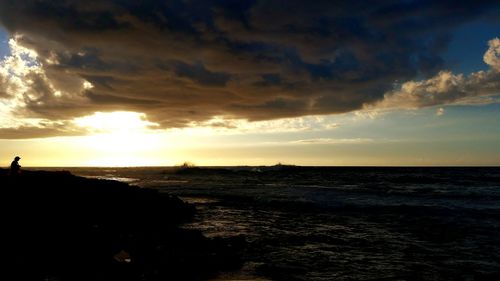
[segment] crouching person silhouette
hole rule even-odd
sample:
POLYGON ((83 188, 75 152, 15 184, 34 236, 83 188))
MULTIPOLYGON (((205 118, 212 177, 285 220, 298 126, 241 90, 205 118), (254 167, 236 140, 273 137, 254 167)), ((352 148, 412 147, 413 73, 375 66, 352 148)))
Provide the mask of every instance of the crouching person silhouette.
POLYGON ((10 168, 10 174, 11 176, 15 176, 19 175, 21 171, 21 167, 18 161, 22 158, 18 157, 20 156, 16 156, 12 162, 10 168))

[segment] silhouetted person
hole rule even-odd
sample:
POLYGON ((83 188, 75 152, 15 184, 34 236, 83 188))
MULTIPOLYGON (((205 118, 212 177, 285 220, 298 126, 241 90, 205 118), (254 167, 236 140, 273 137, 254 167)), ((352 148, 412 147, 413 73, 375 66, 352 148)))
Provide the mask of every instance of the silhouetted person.
POLYGON ((13 176, 15 176, 19 174, 20 173, 20 169, 21 167, 18 162, 21 158, 18 156, 16 156, 12 162, 10 168, 10 174, 13 176))

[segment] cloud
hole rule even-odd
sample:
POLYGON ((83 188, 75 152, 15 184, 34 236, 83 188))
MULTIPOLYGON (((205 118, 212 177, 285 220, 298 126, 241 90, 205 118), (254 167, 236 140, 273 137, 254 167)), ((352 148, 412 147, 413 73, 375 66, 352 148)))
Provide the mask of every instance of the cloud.
POLYGON ((486 71, 482 71, 474 72, 466 76, 462 74, 455 74, 450 71, 441 71, 434 76, 426 80, 405 82, 395 90, 388 92, 380 102, 365 106, 369 109, 392 109, 397 108, 410 109, 434 106, 458 104, 481 104, 497 102, 500 94, 500 38, 495 38, 488 42, 489 47, 484 56, 484 62, 489 65, 490 69, 486 71))
POLYGON ((317 131, 326 131, 338 128, 340 125, 329 118, 326 118, 322 116, 311 116, 291 118, 284 118, 275 120, 259 121, 250 122, 243 119, 227 119, 221 116, 216 116, 209 120, 201 122, 193 122, 189 124, 189 130, 211 132, 215 131, 226 134, 257 133, 261 134, 266 133, 287 133, 294 132, 317 131))
POLYGON ((500 39, 498 38, 494 38, 496 39, 491 40, 488 42, 489 48, 484 55, 483 59, 485 63, 489 65, 492 69, 496 70, 497 72, 500 71, 500 39))
MULTIPOLYGON (((500 7, 493 1, 386 1, 377 2, 276 0, 228 1, 209 0, 135 1, 130 0, 50 1, 21 0, 17 1, 0 1, 0 24, 5 27, 13 38, 13 47, 34 56, 14 55, 2 62, 2 67, 22 72, 0 72, 0 99, 14 101, 9 109, 20 118, 36 118, 58 122, 66 122, 98 112, 125 111, 144 113, 148 119, 164 128, 184 127, 209 121, 218 116, 228 119, 257 121, 356 111, 384 99, 384 93, 392 90, 394 81, 408 81, 418 76, 432 77, 443 67, 442 52, 446 49, 452 29, 461 24, 487 17, 493 18, 500 7), (25 66, 18 67, 8 61, 12 58, 25 66)), ((480 74, 488 77, 465 78, 441 72, 435 80, 458 81, 464 79, 496 79, 489 73, 480 74)), ((493 68, 498 67, 498 59, 493 53, 484 58, 493 68)), ((424 101, 414 106, 424 106, 442 101, 424 101)), ((458 99, 443 98, 442 103, 458 99)), ((458 89, 455 95, 464 96, 458 89)))
POLYGON ((314 139, 305 139, 293 141, 290 143, 295 144, 355 144, 370 143, 374 141, 373 139, 361 138, 344 139, 326 138, 318 138, 314 139))
POLYGON ((75 128, 70 125, 65 126, 48 126, 44 127, 28 126, 23 126, 15 128, 0 128, 0 139, 21 139, 44 138, 52 137, 69 136, 80 136, 84 134, 84 131, 75 128))
POLYGON ((212 72, 208 70, 200 63, 195 64, 191 65, 181 62, 175 62, 175 74, 180 77, 184 77, 188 78, 192 81, 203 86, 225 86, 229 80, 231 76, 223 72, 212 72))

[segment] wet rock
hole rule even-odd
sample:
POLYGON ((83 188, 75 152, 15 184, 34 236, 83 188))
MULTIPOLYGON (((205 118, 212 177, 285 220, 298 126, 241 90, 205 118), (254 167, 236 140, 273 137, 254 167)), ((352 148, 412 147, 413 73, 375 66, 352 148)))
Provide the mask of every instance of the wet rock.
POLYGON ((175 197, 150 189, 143 189, 119 182, 78 177, 66 172, 25 171, 19 177, 10 177, 4 170, 0 170, 0 220, 3 228, 0 234, 1 262, 8 280, 122 280, 199 280, 215 276, 221 270, 237 268, 240 264, 238 252, 242 243, 223 239, 207 239, 199 231, 181 229, 180 225, 191 219, 195 208, 175 197))

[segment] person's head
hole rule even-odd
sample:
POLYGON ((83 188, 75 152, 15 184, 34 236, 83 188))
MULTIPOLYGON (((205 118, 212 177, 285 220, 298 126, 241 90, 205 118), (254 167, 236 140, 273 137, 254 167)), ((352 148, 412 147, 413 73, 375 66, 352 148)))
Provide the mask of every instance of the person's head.
POLYGON ((21 158, 18 156, 17 156, 13 159, 16 161, 20 160, 21 158))

